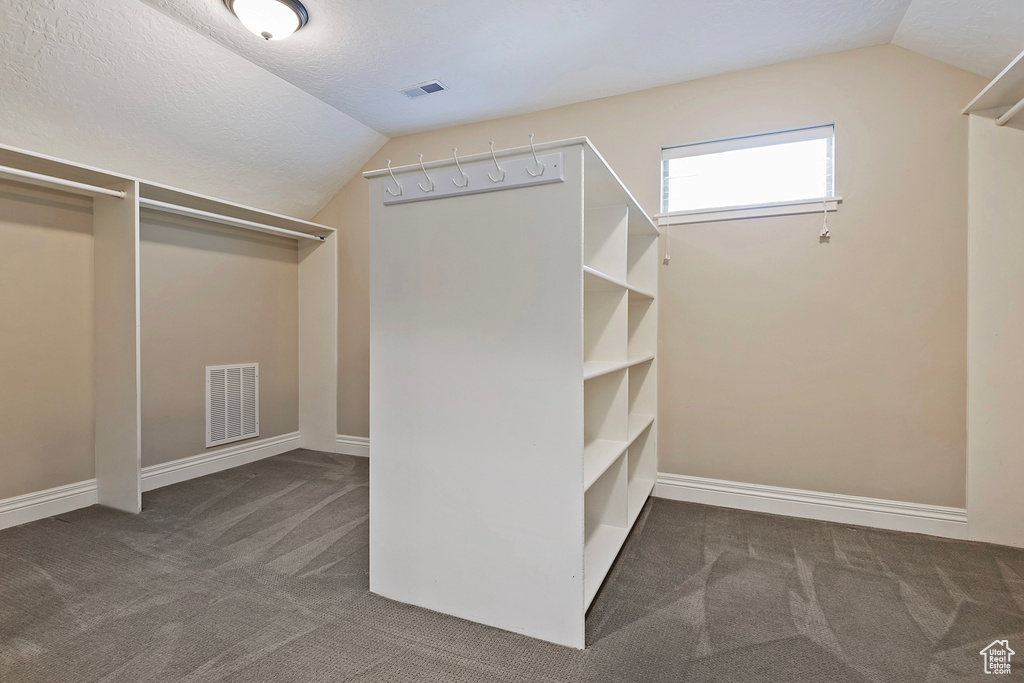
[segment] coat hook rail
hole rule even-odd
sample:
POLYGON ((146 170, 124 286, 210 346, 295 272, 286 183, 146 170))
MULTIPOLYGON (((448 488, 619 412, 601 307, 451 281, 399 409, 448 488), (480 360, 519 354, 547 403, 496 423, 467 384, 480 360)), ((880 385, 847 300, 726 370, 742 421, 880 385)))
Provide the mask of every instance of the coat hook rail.
POLYGON ((452 148, 452 156, 442 161, 416 163, 396 169, 384 170, 380 189, 384 205, 390 205, 507 190, 523 187, 564 182, 563 152, 539 153, 535 159, 527 147, 523 154, 501 157, 495 165, 495 158, 487 152, 467 160, 458 156, 458 148, 452 148), (399 182, 405 186, 402 193, 396 191, 399 182), (394 179, 389 175, 395 173, 394 179))

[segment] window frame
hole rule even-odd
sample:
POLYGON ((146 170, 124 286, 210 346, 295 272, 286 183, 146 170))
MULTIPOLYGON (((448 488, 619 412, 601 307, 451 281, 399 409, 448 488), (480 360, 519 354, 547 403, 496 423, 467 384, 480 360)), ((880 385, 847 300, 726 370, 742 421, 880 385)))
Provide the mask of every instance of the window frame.
POLYGON ((836 191, 836 164, 835 123, 828 123, 761 133, 666 146, 661 149, 660 169, 661 187, 660 196, 662 212, 655 216, 659 225, 668 225, 713 222, 752 218, 837 211, 842 198, 836 191), (830 183, 831 195, 807 199, 705 208, 671 212, 665 211, 668 203, 667 162, 672 159, 783 144, 807 140, 831 138, 831 166, 827 171, 826 184, 830 183), (822 136, 819 131, 826 128, 831 129, 831 136, 822 136))

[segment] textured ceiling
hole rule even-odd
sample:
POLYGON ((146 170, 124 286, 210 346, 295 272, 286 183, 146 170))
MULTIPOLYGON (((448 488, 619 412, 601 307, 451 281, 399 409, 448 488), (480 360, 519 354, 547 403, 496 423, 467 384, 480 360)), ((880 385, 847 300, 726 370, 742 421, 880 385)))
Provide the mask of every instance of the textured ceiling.
POLYGON ((784 61, 891 42, 985 76, 993 76, 1024 47, 1024 0, 418 0, 306 0, 311 23, 288 40, 267 42, 247 32, 220 0, 0 0, 0 142, 302 217, 312 216, 390 136, 525 112, 784 61), (409 101, 397 89, 437 77, 451 91, 409 101))
POLYGON ((389 136, 535 110, 783 61, 890 42, 911 0, 476 0, 305 0, 311 23, 288 40, 268 43, 245 31, 220 0, 144 0, 311 94, 389 136), (400 88, 437 77, 452 91, 411 101, 396 92, 400 88))
POLYGON ((988 78, 994 77, 1024 49, 1024 0, 913 0, 893 40, 895 44, 988 78))
POLYGON ((304 217, 312 216, 387 139, 363 124, 136 0, 0 0, 0 142, 271 210, 304 217))

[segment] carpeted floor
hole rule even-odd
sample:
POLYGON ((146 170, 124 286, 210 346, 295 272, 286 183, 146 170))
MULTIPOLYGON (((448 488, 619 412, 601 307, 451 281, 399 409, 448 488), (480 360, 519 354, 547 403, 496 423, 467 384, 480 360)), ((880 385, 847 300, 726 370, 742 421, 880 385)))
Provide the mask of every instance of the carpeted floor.
POLYGON ((891 682, 985 680, 979 650, 998 637, 1024 653, 1024 551, 651 499, 588 618, 588 650, 576 651, 385 600, 367 593, 367 460, 299 450, 239 468, 148 493, 143 514, 134 516, 95 507, 0 532, 0 682, 289 682, 364 681, 411 682, 554 681, 891 682))

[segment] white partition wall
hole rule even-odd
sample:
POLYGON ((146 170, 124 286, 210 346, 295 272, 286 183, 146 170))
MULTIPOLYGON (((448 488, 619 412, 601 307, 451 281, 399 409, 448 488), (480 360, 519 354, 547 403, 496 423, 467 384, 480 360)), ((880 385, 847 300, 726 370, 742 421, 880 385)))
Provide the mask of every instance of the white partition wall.
POLYGON ((462 175, 451 161, 426 165, 439 194, 433 198, 420 167, 396 169, 397 185, 387 171, 366 173, 371 181, 371 362, 370 589, 387 597, 573 647, 583 647, 585 614, 654 485, 656 467, 654 347, 656 342, 656 229, 585 138, 537 146, 543 174, 528 148, 499 152, 497 169, 489 155, 465 158, 462 175))
POLYGON ((1021 443, 1024 439, 1024 422, 1019 418, 1024 407, 1024 306, 1020 293, 1024 285, 1024 77, 1024 52, 1020 54, 962 110, 969 115, 968 212, 968 346, 967 489, 968 539, 1024 547, 1024 502, 1020 485, 1024 472, 1021 443))
POLYGON ((968 356, 969 390, 967 484, 968 530, 969 539, 1024 547, 1024 500, 1020 484, 1024 475, 1024 423, 1020 416, 1024 406, 1024 302, 1020 294, 1024 285, 1024 124, 1020 128, 995 126, 995 112, 970 115, 968 293, 968 356))
POLYGON ((125 198, 99 196, 93 199, 95 284, 95 457, 97 499, 100 504, 133 513, 141 511, 141 405, 139 227, 138 182, 126 181, 112 188, 125 192, 125 198))
POLYGON ((303 241, 298 247, 299 271, 299 426, 301 447, 314 450, 334 451, 337 437, 337 387, 338 365, 337 331, 338 325, 337 237, 332 233, 325 236, 325 242, 303 241))

